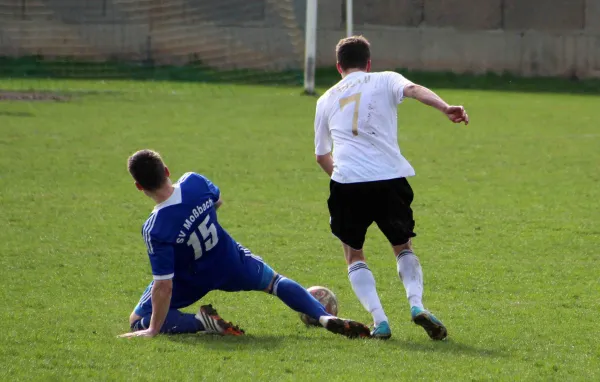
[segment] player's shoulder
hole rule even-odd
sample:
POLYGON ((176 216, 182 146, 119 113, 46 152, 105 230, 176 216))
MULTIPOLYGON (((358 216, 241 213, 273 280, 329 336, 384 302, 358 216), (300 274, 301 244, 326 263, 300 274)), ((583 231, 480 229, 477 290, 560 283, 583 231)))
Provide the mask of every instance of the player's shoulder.
POLYGON ((143 230, 150 229, 148 228, 153 227, 155 221, 159 211, 153 210, 149 216, 146 220, 143 225, 143 230))
POLYGON ((175 184, 183 184, 187 182, 192 182, 205 179, 206 178, 197 173, 193 172, 186 172, 177 180, 175 184))
POLYGON ((200 199, 204 199, 211 198, 215 203, 220 196, 220 189, 208 178, 201 174, 193 172, 187 172, 173 185, 180 188, 183 200, 187 203, 195 203, 200 199))
POLYGON ((325 105, 331 96, 333 87, 329 89, 318 98, 317 103, 317 107, 325 105))
POLYGON ((385 80, 389 80, 400 75, 399 73, 392 71, 381 71, 377 72, 373 72, 369 74, 376 79, 385 80))
POLYGON ((142 228, 142 234, 146 242, 149 242, 151 238, 158 239, 162 238, 165 234, 162 228, 163 224, 161 224, 161 218, 164 218, 164 212, 158 209, 154 209, 143 225, 142 228))
POLYGON ((201 174, 194 172, 187 172, 181 176, 174 185, 184 186, 182 187, 187 188, 187 186, 197 186, 201 185, 209 185, 211 182, 207 177, 201 174))
POLYGON ((183 210, 186 210, 185 199, 187 198, 185 188, 190 188, 182 185, 189 181, 190 177, 182 177, 173 185, 173 192, 168 199, 156 205, 143 225, 142 233, 147 241, 151 239, 168 242, 172 239, 173 234, 176 230, 177 226, 175 223, 179 221, 183 210))
POLYGON ((176 240, 180 225, 175 223, 179 221, 174 219, 175 215, 173 210, 165 209, 154 209, 144 224, 143 224, 141 233, 146 244, 149 254, 153 254, 155 245, 158 243, 167 244, 174 244, 176 240))
POLYGON ((380 72, 376 72, 380 77, 381 78, 389 82, 395 82, 399 81, 406 82, 409 80, 403 75, 395 71, 384 71, 380 72))
POLYGON ((142 226, 142 234, 146 242, 157 241, 167 243, 173 242, 176 237, 180 227, 181 218, 189 208, 183 203, 183 199, 180 187, 175 187, 175 191, 171 198, 155 207, 148 218, 142 226))
POLYGON ((401 74, 397 72, 392 70, 386 70, 384 71, 374 72, 371 74, 378 75, 384 77, 390 77, 396 76, 401 74))

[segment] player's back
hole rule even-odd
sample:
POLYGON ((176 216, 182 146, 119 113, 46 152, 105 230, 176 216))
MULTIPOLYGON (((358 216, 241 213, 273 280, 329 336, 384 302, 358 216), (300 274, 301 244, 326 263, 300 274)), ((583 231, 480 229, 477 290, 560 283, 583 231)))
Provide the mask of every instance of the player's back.
POLYGON ((346 75, 341 81, 326 92, 318 101, 315 125, 317 156, 323 153, 332 142, 318 142, 320 135, 319 129, 327 130, 335 148, 333 152, 335 168, 331 179, 343 183, 348 183, 383 180, 414 175, 414 171, 400 152, 397 137, 397 105, 402 102, 404 86, 411 83, 398 73, 390 72, 382 72, 370 73, 359 71, 346 75))
POLYGON ((165 278, 173 278, 175 283, 218 286, 219 282, 227 282, 216 270, 224 269, 230 257, 238 255, 237 244, 219 224, 216 212, 216 205, 220 198, 220 190, 206 178, 196 173, 185 173, 174 185, 174 192, 167 200, 156 206, 141 230, 147 245, 155 279, 165 278))

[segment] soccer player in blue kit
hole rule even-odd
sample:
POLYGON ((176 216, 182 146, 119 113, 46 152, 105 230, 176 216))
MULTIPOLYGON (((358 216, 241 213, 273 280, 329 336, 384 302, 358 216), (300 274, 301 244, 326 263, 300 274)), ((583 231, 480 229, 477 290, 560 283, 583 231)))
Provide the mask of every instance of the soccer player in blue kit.
POLYGON ((129 320, 132 331, 119 337, 153 337, 161 333, 171 334, 204 332, 226 335, 243 335, 243 330, 222 319, 211 305, 201 306, 197 314, 183 313, 178 310, 196 302, 212 290, 235 291, 262 291, 275 295, 291 308, 315 319, 329 331, 349 337, 370 337, 369 328, 362 323, 332 316, 325 309, 307 290, 294 281, 278 274, 259 258, 234 240, 218 223, 216 211, 222 204, 220 189, 202 175, 190 172, 186 173, 174 185, 169 178, 170 173, 159 154, 150 150, 140 150, 128 158, 128 169, 134 180, 137 188, 156 202, 156 206, 143 226, 142 234, 146 244, 153 274, 153 279, 130 316, 129 320))

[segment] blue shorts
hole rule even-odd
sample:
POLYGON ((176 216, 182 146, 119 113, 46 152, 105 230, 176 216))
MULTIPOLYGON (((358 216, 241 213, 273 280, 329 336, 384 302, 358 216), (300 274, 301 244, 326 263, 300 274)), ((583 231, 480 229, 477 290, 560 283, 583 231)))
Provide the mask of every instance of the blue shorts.
MULTIPOLYGON (((189 279, 181 280, 176 273, 173 282, 173 291, 170 305, 170 309, 180 309, 194 304, 211 291, 218 290, 231 292, 248 291, 262 291, 267 289, 275 274, 272 268, 259 257, 253 254, 246 248, 238 244, 237 253, 224 259, 225 263, 216 265, 200 274, 193 277, 199 280, 189 279)), ((134 311, 138 316, 145 316, 152 312, 151 290, 153 283, 152 281, 145 290, 134 311)))

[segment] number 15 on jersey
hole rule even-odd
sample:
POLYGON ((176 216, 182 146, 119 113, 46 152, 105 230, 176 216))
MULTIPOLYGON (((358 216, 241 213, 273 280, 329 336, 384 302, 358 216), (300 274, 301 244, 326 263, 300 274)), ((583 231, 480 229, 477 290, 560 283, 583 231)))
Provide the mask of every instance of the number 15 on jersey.
MULTIPOLYGON (((209 226, 210 215, 207 215, 203 222, 199 225, 197 230, 202 237, 204 245, 205 251, 210 251, 218 242, 218 235, 217 230, 214 224, 212 222, 209 226)), ((195 229, 191 234, 187 243, 188 246, 192 246, 195 254, 195 260, 199 259, 203 255, 202 244, 195 229)))

